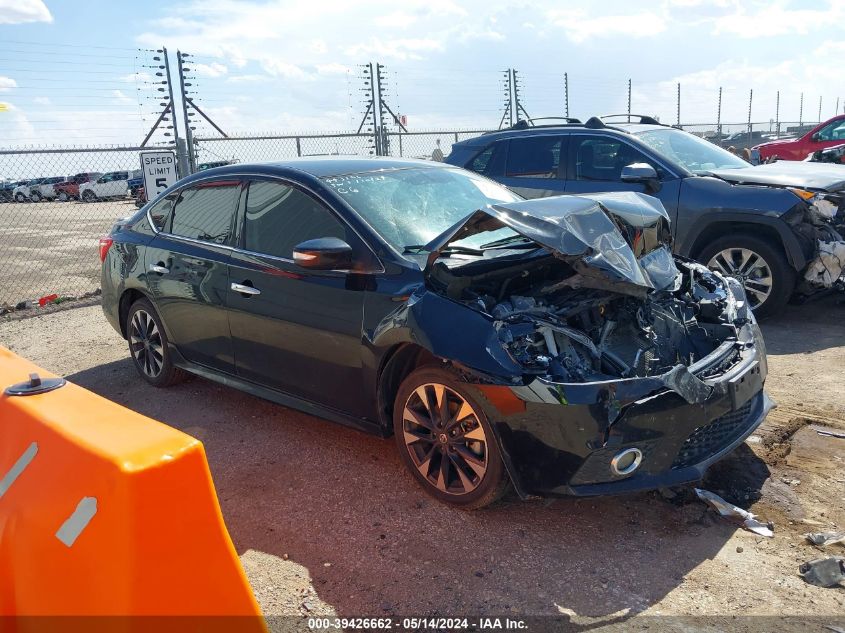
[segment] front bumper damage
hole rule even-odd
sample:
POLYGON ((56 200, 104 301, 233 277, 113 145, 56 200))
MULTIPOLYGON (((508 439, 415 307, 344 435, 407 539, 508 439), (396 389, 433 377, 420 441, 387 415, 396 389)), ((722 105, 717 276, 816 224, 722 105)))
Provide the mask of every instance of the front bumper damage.
POLYGON ((808 253, 808 263, 802 274, 802 291, 806 294, 838 285, 842 286, 843 273, 845 273, 845 240, 842 236, 845 231, 845 194, 818 193, 787 215, 787 222, 791 224, 795 233, 803 242, 808 253))
POLYGON ((723 346, 689 368, 680 366, 662 376, 589 383, 557 383, 539 378, 525 386, 476 385, 496 429, 507 467, 520 496, 605 495, 671 486, 700 480, 707 468, 734 449, 759 426, 775 403, 763 391, 767 370, 764 345, 757 324, 752 322, 744 326, 740 340, 723 346), (628 475, 619 475, 610 466, 615 455, 634 447, 643 455, 639 467, 628 475), (728 353, 738 357, 729 370, 713 378, 697 378, 715 364, 721 363, 728 353))

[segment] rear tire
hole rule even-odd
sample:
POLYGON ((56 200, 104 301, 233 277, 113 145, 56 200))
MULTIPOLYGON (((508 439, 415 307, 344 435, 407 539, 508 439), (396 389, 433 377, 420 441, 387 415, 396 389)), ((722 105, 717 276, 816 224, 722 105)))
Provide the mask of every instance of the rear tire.
POLYGON ((64 202, 68 201, 70 198, 66 192, 65 191, 61 191, 58 195, 57 197, 59 201, 64 202))
POLYGON ((168 340, 160 318, 150 301, 146 299, 138 299, 130 308, 127 316, 125 329, 131 358, 136 369, 144 380, 156 387, 166 387, 179 383, 186 377, 186 373, 174 365, 168 344, 168 340))
POLYGON ((84 202, 88 202, 90 203, 96 201, 97 197, 92 190, 86 190, 82 193, 81 198, 84 202))
POLYGON ((788 262, 782 248, 765 239, 745 234, 723 236, 709 244, 699 253, 698 259, 710 268, 737 279, 744 287, 751 307, 757 318, 769 317, 781 311, 795 290, 796 272, 788 262))
POLYGON ((493 430, 483 410, 475 400, 466 385, 457 381, 451 373, 440 368, 428 366, 413 371, 400 385, 394 404, 394 433, 400 458, 411 474, 430 495, 443 502, 465 509, 478 509, 495 502, 506 492, 509 482, 493 430))
POLYGON ((40 193, 40 192, 35 191, 30 194, 30 199, 34 202, 40 202, 43 198, 43 197, 40 193))
POLYGON ((21 193, 17 193, 14 197, 15 201, 19 203, 22 203, 26 201, 26 197, 21 193))

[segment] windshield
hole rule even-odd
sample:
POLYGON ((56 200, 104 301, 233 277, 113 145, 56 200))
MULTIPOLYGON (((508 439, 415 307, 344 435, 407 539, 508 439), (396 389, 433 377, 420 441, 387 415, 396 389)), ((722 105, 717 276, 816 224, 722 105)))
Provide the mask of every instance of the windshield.
POLYGON ((700 175, 706 174, 713 170, 727 168, 745 168, 751 166, 739 157, 695 135, 675 129, 666 128, 650 130, 637 134, 638 138, 666 159, 682 165, 692 173, 700 175))
MULTIPOLYGON (((327 177, 323 181, 343 198, 389 243, 400 251, 424 245, 473 212, 492 204, 517 201, 522 199, 497 183, 463 170, 444 168, 419 167, 387 171, 366 172, 358 174, 327 177)), ((466 246, 473 246, 514 233, 507 229, 468 238, 460 243, 466 246)))

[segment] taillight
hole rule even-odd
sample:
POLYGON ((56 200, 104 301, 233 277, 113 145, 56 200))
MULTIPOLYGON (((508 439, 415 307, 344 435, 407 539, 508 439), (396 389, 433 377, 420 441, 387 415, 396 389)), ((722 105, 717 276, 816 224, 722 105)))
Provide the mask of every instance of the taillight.
POLYGON ((101 262, 104 262, 106 256, 109 249, 113 243, 113 239, 110 237, 103 237, 99 239, 99 254, 101 262))

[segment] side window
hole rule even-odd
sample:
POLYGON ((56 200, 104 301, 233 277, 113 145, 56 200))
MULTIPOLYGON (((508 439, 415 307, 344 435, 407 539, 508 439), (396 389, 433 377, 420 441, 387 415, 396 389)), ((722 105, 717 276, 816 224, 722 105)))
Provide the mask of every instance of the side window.
POLYGON ((845 120, 839 120, 827 125, 818 132, 818 137, 820 141, 828 141, 845 139, 845 120))
POLYGON ((571 140, 574 165, 571 171, 574 180, 601 181, 620 181, 622 168, 633 163, 642 162, 650 164, 660 173, 659 167, 638 150, 624 142, 610 137, 585 137, 573 136, 571 140))
POLYGON ((244 245, 247 250, 291 260, 294 247, 303 241, 325 237, 336 237, 350 243, 349 229, 324 205, 297 188, 276 182, 256 181, 249 185, 244 226, 244 245))
POLYGON ((159 231, 164 231, 166 224, 173 206, 174 200, 178 194, 173 193, 167 196, 158 201, 150 208, 149 213, 153 226, 159 231))
POLYGON ((508 154, 505 175, 509 177, 538 178, 557 178, 560 161, 560 155, 563 136, 539 136, 515 138, 511 139, 508 154))
POLYGON ((503 172, 506 141, 502 141, 490 145, 480 153, 474 157, 466 167, 470 170, 483 175, 493 177, 502 175, 503 172))
POLYGON ((232 233, 234 217, 241 187, 239 182, 227 181, 209 183, 183 190, 171 211, 170 232, 175 235, 218 244, 228 244, 232 233))

